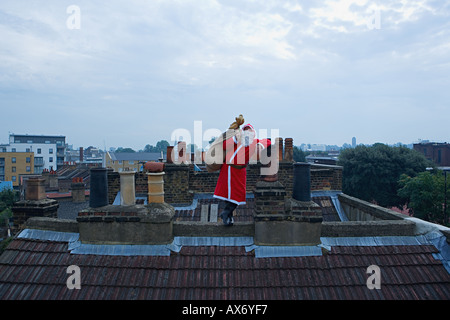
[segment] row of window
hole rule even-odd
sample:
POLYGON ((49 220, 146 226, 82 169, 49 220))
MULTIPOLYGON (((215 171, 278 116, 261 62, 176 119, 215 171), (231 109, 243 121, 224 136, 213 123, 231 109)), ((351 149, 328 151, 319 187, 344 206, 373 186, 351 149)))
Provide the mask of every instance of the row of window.
MULTIPOLYGON (((116 161, 112 160, 108 160, 108 164, 118 164, 116 163, 121 164, 123 164, 123 161, 121 160, 116 161)), ((130 165, 134 165, 134 162, 136 161, 130 160, 128 161, 124 161, 126 162, 130 165)))
MULTIPOLYGON (((42 150, 41 148, 37 148, 37 154, 42 154, 42 150)), ((50 148, 49 150, 49 154, 53 154, 54 152, 53 148, 50 148)), ((5 148, 1 148, 0 151, 3 152, 7 152, 7 149, 5 148)), ((17 149, 15 148, 11 148, 11 152, 17 152, 17 149)), ((26 148, 26 152, 31 152, 31 148, 26 148)))
MULTIPOLYGON (((26 172, 31 172, 31 167, 30 166, 26 166, 26 172)), ((16 170, 16 167, 12 166, 14 167, 11 167, 11 172, 14 172, 12 173, 16 172, 17 168, 16 170)))
MULTIPOLYGON (((16 157, 12 157, 11 160, 12 163, 16 163, 17 161, 16 157)), ((30 157, 26 157, 26 163, 31 163, 31 159, 30 157)), ((52 159, 52 157, 49 158, 52 159)), ((52 162, 52 161, 53 160, 49 161, 52 162)))

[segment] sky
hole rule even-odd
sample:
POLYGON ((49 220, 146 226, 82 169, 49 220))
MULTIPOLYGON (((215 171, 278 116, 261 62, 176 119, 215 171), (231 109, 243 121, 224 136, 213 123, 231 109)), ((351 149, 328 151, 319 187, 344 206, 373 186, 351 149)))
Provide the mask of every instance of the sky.
POLYGON ((411 143, 423 139, 450 143, 450 3, 446 1, 404 1, 340 0, 336 1, 254 0, 159 0, 103 1, 1 0, 0 8, 0 143, 8 143, 9 133, 63 135, 74 148, 92 146, 101 148, 128 147, 138 150, 163 139, 173 143, 179 130, 189 133, 186 138, 204 140, 206 130, 225 131, 239 114, 254 126, 260 137, 265 134, 293 138, 295 146, 303 143, 341 145, 356 137, 358 143, 411 143))

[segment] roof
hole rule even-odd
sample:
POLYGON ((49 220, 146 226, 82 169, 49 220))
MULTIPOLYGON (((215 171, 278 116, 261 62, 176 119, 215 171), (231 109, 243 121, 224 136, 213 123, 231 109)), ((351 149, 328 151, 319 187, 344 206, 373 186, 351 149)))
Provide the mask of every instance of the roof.
POLYGON ((24 236, 15 238, 0 258, 0 300, 36 299, 45 300, 74 299, 91 300, 95 299, 120 300, 130 299, 221 300, 267 300, 316 299, 323 300, 345 299, 390 299, 394 300, 413 299, 448 299, 450 295, 450 274, 444 269, 440 260, 435 258, 439 251, 432 244, 404 244, 381 245, 355 244, 347 245, 337 242, 334 246, 331 238, 320 255, 310 256, 256 258, 256 248, 243 243, 222 243, 216 238, 214 245, 203 241, 191 241, 166 255, 149 255, 139 254, 131 256, 71 253, 70 246, 74 234, 47 232, 45 241, 38 233, 25 232, 24 236), (367 268, 372 265, 380 266, 381 273, 381 289, 368 289, 367 284, 367 268), (68 278, 67 267, 73 265, 80 266, 81 289, 68 290, 66 283, 68 278))
MULTIPOLYGON (((164 245, 100 245, 81 243, 78 232, 62 232, 32 229, 26 229, 16 236, 0 257, 0 300, 94 300, 260 300, 412 300, 448 300, 450 296, 450 246, 445 235, 435 230, 422 235, 404 236, 342 237, 322 236, 318 246, 255 246, 253 236, 175 236, 172 243, 164 245), (81 290, 67 288, 68 277, 67 268, 73 265, 80 267, 81 290), (368 267, 375 265, 380 268, 381 289, 368 289, 369 278, 368 267)), ((175 206, 175 219, 177 223, 185 221, 204 221, 205 206, 210 208, 206 221, 213 219, 212 206, 221 206, 218 201, 206 194, 197 194, 189 206, 175 206)), ((324 220, 335 221, 344 220, 337 197, 337 192, 312 192, 312 199, 321 206, 324 220)), ((254 199, 249 193, 246 205, 236 208, 235 223, 253 220, 254 199)))
POLYGON ((110 156, 111 156, 111 160, 116 161, 158 161, 161 157, 161 153, 157 153, 135 152, 109 152, 110 156))

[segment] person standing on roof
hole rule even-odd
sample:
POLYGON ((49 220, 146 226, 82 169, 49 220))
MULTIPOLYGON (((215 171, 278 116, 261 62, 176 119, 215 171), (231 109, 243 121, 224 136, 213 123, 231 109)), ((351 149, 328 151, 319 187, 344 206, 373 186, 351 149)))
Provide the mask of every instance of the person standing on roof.
POLYGON ((246 204, 246 167, 257 148, 263 149, 270 145, 270 140, 266 139, 260 140, 257 139, 255 130, 252 125, 246 124, 241 129, 237 128, 238 132, 234 136, 223 141, 223 149, 225 153, 224 163, 221 167, 215 191, 213 196, 225 202, 225 207, 220 215, 225 225, 230 226, 234 224, 233 212, 238 205, 246 204))

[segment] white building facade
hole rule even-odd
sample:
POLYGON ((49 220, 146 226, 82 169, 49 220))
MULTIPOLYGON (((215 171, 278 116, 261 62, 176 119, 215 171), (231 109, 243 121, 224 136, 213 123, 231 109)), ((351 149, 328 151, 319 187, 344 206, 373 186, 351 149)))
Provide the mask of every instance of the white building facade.
POLYGON ((0 151, 7 152, 34 152, 34 168, 33 173, 37 174, 41 174, 44 169, 57 171, 58 167, 63 165, 65 160, 65 153, 66 145, 64 136, 54 136, 32 135, 18 135, 10 134, 9 145, 0 145, 0 151))

